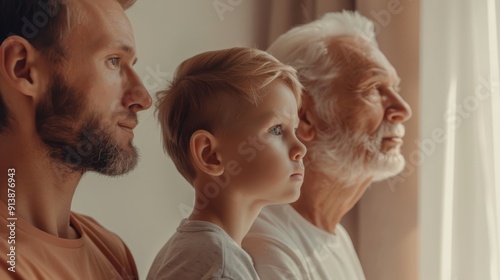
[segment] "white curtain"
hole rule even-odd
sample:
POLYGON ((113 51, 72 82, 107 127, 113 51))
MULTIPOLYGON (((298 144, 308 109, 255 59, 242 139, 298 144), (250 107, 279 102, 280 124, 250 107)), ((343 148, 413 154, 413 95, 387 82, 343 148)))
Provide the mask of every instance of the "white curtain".
POLYGON ((424 280, 500 280, 500 99, 499 95, 500 69, 499 53, 500 41, 500 3, 495 0, 422 0, 421 43, 421 117, 422 129, 418 160, 421 164, 421 193, 419 202, 421 233, 421 269, 420 278, 424 280))

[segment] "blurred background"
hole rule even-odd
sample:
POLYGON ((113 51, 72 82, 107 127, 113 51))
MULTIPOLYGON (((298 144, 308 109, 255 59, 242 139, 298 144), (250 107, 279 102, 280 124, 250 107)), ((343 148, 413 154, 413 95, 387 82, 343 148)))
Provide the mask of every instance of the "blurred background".
MULTIPOLYGON (((406 123, 407 130, 403 150, 407 163, 405 170, 398 176, 372 185, 343 222, 351 236, 368 280, 428 280, 499 279, 500 228, 500 117, 498 35, 499 28, 497 20, 500 10, 495 0, 203 0, 139 0, 127 13, 134 28, 139 59, 135 68, 151 95, 164 88, 180 62, 203 51, 239 46, 253 47, 265 50, 274 39, 292 27, 313 20, 330 11, 355 10, 374 21, 380 48, 402 77, 401 94, 412 107, 414 117, 406 123)), ((141 154, 140 166, 126 176, 115 179, 88 173, 79 185, 73 205, 73 210, 94 217, 103 225, 119 235, 128 245, 134 256, 142 279, 144 279, 156 254, 174 232, 180 220, 190 214, 193 198, 192 187, 179 175, 171 161, 163 153, 159 129, 153 108, 141 113, 134 141, 141 154)))

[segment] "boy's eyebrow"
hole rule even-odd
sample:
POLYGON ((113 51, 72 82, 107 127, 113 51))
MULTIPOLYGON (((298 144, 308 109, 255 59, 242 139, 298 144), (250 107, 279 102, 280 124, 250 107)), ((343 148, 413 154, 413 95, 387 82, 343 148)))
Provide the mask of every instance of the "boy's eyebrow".
POLYGON ((282 121, 280 122, 287 121, 292 122, 292 119, 294 124, 297 122, 298 124, 298 116, 297 114, 297 118, 293 118, 289 113, 278 110, 274 110, 270 112, 269 112, 262 116, 262 119, 268 121, 266 122, 277 120, 282 121))

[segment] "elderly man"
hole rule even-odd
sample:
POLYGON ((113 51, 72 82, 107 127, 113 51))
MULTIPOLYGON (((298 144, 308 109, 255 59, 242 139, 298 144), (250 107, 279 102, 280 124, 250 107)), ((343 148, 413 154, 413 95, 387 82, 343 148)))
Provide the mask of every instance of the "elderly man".
POLYGON ((411 109, 398 93, 399 78, 395 70, 378 48, 371 22, 357 13, 343 12, 328 14, 318 20, 291 30, 277 39, 268 51, 283 62, 292 65, 297 69, 306 88, 299 116, 301 120, 297 132, 299 138, 307 147, 308 153, 304 159, 306 170, 299 200, 291 204, 266 207, 261 213, 243 242, 243 246, 251 255, 261 279, 342 279, 347 280, 366 279, 348 234, 339 222, 360 198, 371 183, 397 174, 402 171, 405 162, 400 152, 404 130, 402 123, 411 117, 411 109))
POLYGON ((138 275, 133 258, 124 243, 114 234, 108 231, 91 218, 70 211, 74 192, 83 174, 89 170, 112 176, 125 174, 134 168, 138 159, 137 152, 132 143, 138 112, 151 107, 151 98, 132 67, 135 61, 135 41, 132 29, 124 10, 133 4, 134 0, 14 0, 0 0, 0 253, 0 279, 137 279, 138 275))

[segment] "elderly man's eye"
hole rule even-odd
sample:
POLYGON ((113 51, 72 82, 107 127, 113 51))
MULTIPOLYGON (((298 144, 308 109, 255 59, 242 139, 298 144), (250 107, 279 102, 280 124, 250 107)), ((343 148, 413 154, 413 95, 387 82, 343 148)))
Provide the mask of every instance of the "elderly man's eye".
POLYGON ((120 62, 121 62, 120 58, 116 57, 111 57, 113 58, 109 58, 108 60, 113 66, 118 67, 120 66, 120 62))
POLYGON ((379 83, 374 83, 372 86, 373 89, 379 90, 379 88, 383 86, 383 84, 378 82, 379 83))

